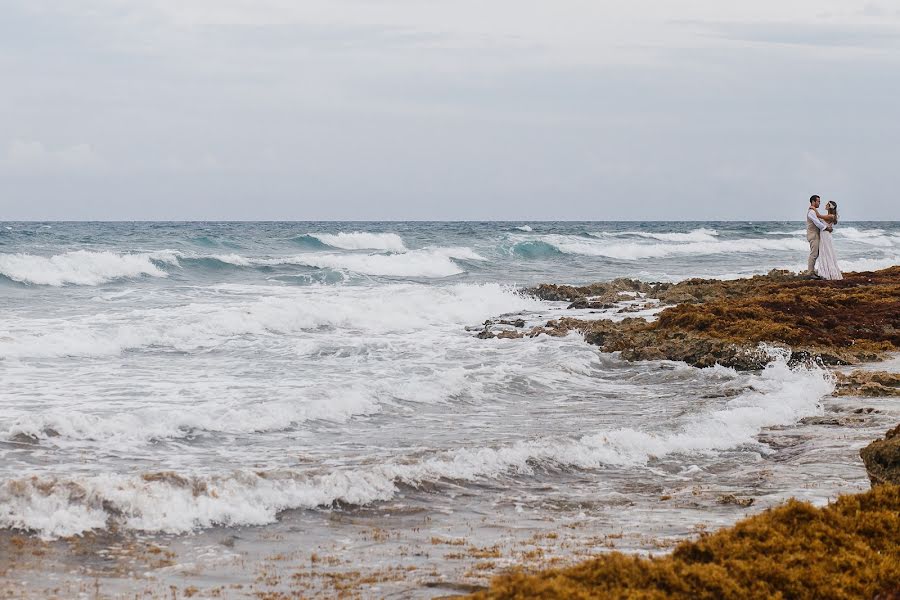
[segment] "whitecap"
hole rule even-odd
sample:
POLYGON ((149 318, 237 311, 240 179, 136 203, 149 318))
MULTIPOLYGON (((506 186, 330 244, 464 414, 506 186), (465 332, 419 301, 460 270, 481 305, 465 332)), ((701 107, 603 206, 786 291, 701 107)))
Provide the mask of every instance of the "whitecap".
POLYGON ((59 286, 69 284, 93 286, 119 279, 143 276, 167 277, 167 273, 152 260, 169 263, 178 261, 168 253, 150 254, 136 254, 78 250, 48 257, 23 253, 11 254, 0 254, 0 273, 10 279, 24 283, 40 285, 59 286))
POLYGON ((348 233, 340 232, 336 234, 310 233, 308 235, 331 247, 349 250, 379 250, 391 252, 404 252, 408 250, 400 236, 394 233, 375 233, 356 231, 348 233))
POLYGON ((146 532, 181 533, 216 525, 260 525, 273 522, 281 510, 330 506, 336 502, 363 505, 394 498, 400 484, 419 486, 448 480, 471 482, 508 476, 531 477, 537 464, 553 468, 595 469, 607 465, 645 467, 652 458, 675 454, 708 454, 756 442, 757 435, 764 428, 791 424, 821 412, 820 399, 833 390, 834 382, 823 369, 790 369, 781 356, 755 379, 753 388, 671 431, 645 431, 629 428, 591 432, 576 438, 528 439, 495 447, 471 447, 444 451, 424 456, 335 469, 325 472, 288 468, 268 471, 244 470, 214 474, 202 472, 31 476, 0 482, 0 502, 6 508, 0 515, 0 527, 33 530, 48 538, 79 534, 92 529, 101 529, 111 522, 121 529, 146 532))
POLYGON ((715 241, 719 233, 715 229, 699 228, 688 232, 652 232, 636 231, 614 232, 594 232, 589 235, 602 238, 605 237, 636 237, 671 242, 696 242, 715 241))
POLYGON ((7 330, 0 339, 0 358, 27 358, 81 356, 95 357, 119 355, 122 351, 153 347, 159 350, 187 352, 217 347, 238 336, 269 336, 316 330, 321 327, 343 327, 370 334, 416 331, 428 327, 459 327, 508 311, 533 309, 542 305, 536 299, 520 296, 514 288, 493 284, 462 284, 440 287, 406 284, 395 284, 371 288, 279 288, 252 286, 253 293, 265 295, 248 299, 241 297, 214 303, 195 303, 163 309, 140 309, 121 315, 115 312, 64 319, 20 319, 6 323, 7 330))
POLYGON ((735 240, 694 241, 683 243, 656 243, 624 242, 586 238, 578 236, 561 235, 540 236, 540 240, 567 254, 604 257, 622 260, 639 260, 649 258, 661 258, 673 256, 748 253, 759 253, 773 251, 802 251, 809 248, 805 239, 777 239, 751 238, 735 240))
POLYGON ((280 264, 291 264, 348 271, 366 275, 406 277, 440 278, 460 274, 466 271, 452 259, 481 261, 486 260, 468 247, 456 248, 428 248, 397 254, 349 254, 309 253, 286 257, 258 260, 259 264, 275 265, 280 264))

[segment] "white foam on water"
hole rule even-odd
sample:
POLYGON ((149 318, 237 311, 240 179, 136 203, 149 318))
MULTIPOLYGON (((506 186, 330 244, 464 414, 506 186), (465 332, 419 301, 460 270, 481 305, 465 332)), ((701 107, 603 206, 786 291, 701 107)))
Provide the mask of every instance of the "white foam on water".
POLYGON ((699 228, 688 232, 665 232, 661 233, 634 231, 618 232, 601 232, 591 233, 591 235, 599 238, 612 237, 636 237, 671 242, 702 242, 715 241, 719 234, 716 230, 705 228, 699 228))
POLYGON ((139 309, 60 319, 8 319, 0 333, 0 358, 20 359, 75 356, 97 357, 117 355, 126 350, 149 348, 159 351, 189 352, 217 347, 241 336, 267 339, 329 327, 348 330, 356 337, 367 334, 408 333, 435 327, 456 330, 504 312, 532 309, 542 306, 538 300, 521 296, 514 288, 493 284, 462 284, 438 287, 414 284, 394 284, 375 287, 356 287, 311 286, 306 288, 251 286, 256 296, 202 303, 198 302, 164 309, 139 309))
MULTIPOLYGON (((158 473, 141 476, 109 473, 77 476, 38 475, 6 480, 0 484, 0 503, 6 508, 0 515, 0 527, 30 530, 49 538, 74 534, 105 527, 109 520, 124 528, 138 531, 180 533, 216 525, 258 525, 273 522, 279 511, 292 508, 315 508, 339 502, 362 505, 393 498, 400 483, 415 486, 443 481, 475 482, 510 476, 532 477, 535 465, 567 469, 592 469, 607 465, 640 467, 653 458, 674 454, 708 454, 756 442, 756 437, 764 428, 791 424, 821 412, 820 399, 833 390, 833 381, 823 369, 790 369, 782 356, 754 379, 752 389, 714 408, 690 416, 688 421, 669 431, 645 431, 629 428, 591 432, 576 438, 533 438, 494 447, 471 447, 434 453, 430 456, 389 460, 381 463, 343 467, 326 471, 287 469, 264 471, 239 470, 228 473, 158 473)), ((729 375, 720 371, 716 377, 729 375)))
POLYGON ((533 230, 531 226, 527 225, 523 225, 521 226, 517 226, 516 229, 526 232, 532 232, 533 230))
MULTIPOLYGON (((426 374, 413 375, 398 373, 388 363, 374 381, 345 380, 332 374, 315 381, 275 379, 269 382, 250 385, 237 379, 224 379, 195 386, 186 395, 183 382, 168 384, 145 382, 142 389, 151 401, 131 400, 128 411, 123 411, 115 401, 105 404, 99 396, 88 403, 68 392, 59 407, 51 404, 39 412, 24 410, 14 414, 8 409, 5 420, 10 424, 0 430, 0 440, 33 440, 43 447, 56 447, 67 451, 79 449, 84 441, 116 451, 127 449, 137 452, 148 452, 147 442, 220 434, 240 435, 296 430, 311 421, 345 423, 355 417, 372 415, 398 403, 433 404, 452 402, 455 397, 464 394, 471 398, 483 398, 484 383, 472 378, 472 370, 459 367, 434 368, 426 374)), ((52 398, 52 390, 33 388, 30 393, 52 398)), ((417 354, 424 355, 429 342, 425 342, 422 348, 416 348, 417 354)), ((428 365, 428 356, 417 364, 420 369, 428 365)), ((320 363, 322 369, 328 369, 330 365, 320 363)))
POLYGON ((588 238, 566 235, 546 235, 538 237, 540 240, 555 247, 561 252, 568 254, 603 257, 624 260, 636 260, 677 256, 747 253, 759 253, 775 251, 799 251, 808 250, 808 244, 805 239, 785 239, 751 238, 735 240, 691 241, 683 243, 656 243, 622 242, 588 238))
POLYGON ((141 277, 139 276, 167 277, 167 273, 154 263, 153 259, 172 264, 175 259, 171 254, 163 252, 138 254, 77 250, 48 257, 44 256, 20 253, 14 254, 0 254, 0 273, 13 280, 29 284, 55 286, 62 286, 68 284, 93 286, 119 279, 141 277))
MULTIPOLYGON (((64 448, 77 448, 73 441, 101 442, 111 449, 140 448, 144 442, 183 438, 205 433, 241 434, 283 431, 309 421, 320 420, 342 423, 355 416, 374 414, 382 408, 377 394, 361 385, 293 390, 274 383, 267 388, 270 395, 285 397, 278 400, 262 400, 251 402, 246 398, 234 398, 227 401, 221 396, 205 401, 154 397, 152 404, 144 405, 134 402, 126 413, 113 407, 101 414, 85 414, 83 406, 45 410, 40 413, 29 412, 11 421, 10 426, 0 432, 0 439, 34 439, 46 445, 64 448)), ((206 395, 211 397, 214 390, 209 390, 206 395)), ((222 395, 227 398, 227 388, 222 395)))
POLYGON ((311 253, 256 261, 260 264, 290 264, 349 271, 361 274, 381 276, 440 278, 460 274, 466 271, 452 259, 482 261, 486 259, 469 248, 463 247, 454 248, 429 248, 410 251, 398 254, 337 254, 311 253))
POLYGON ((233 253, 231 254, 223 254, 213 255, 210 257, 221 262, 238 266, 250 266, 253 264, 251 260, 245 257, 233 253))
POLYGON ((331 247, 352 250, 363 250, 368 249, 402 253, 408 250, 400 236, 394 233, 373 233, 357 231, 348 233, 340 232, 336 234, 310 233, 308 235, 331 247))
POLYGON ((881 229, 862 230, 852 226, 844 226, 839 224, 834 227, 834 234, 835 238, 846 238, 852 241, 880 247, 892 247, 896 245, 900 245, 900 240, 894 236, 886 235, 885 231, 881 229))

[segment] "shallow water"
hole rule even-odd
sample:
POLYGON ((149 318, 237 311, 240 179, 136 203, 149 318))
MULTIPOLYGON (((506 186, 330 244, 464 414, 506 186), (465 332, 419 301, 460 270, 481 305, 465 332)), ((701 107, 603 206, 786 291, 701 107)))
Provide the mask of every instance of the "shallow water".
MULTIPOLYGON (((853 414, 856 401, 828 399, 833 383, 822 369, 790 369, 780 360, 758 374, 664 362, 628 363, 585 344, 580 337, 480 341, 471 330, 487 319, 509 314, 537 324, 566 312, 565 305, 522 297, 517 286, 545 281, 583 283, 623 276, 652 280, 738 276, 803 265, 806 245, 798 223, 115 223, 0 223, 0 527, 50 539, 84 533, 147 536, 177 552, 173 564, 153 573, 161 581, 212 583, 242 578, 234 560, 257 565, 269 555, 293 556, 275 570, 287 572, 316 551, 336 557, 335 570, 356 564, 415 567, 417 575, 364 588, 430 595, 441 590, 420 587, 424 581, 476 580, 521 558, 518 548, 542 532, 554 532, 541 559, 614 546, 635 551, 659 550, 705 526, 726 524, 751 511, 795 495, 822 503, 842 490, 864 488, 867 478, 854 452, 898 417, 889 403, 866 415, 853 414), (500 557, 459 556, 434 538, 467 539, 465 548, 501 546, 500 557), (752 508, 720 503, 728 495, 755 499, 752 508)), ((850 223, 839 227, 834 240, 844 269, 876 268, 900 262, 900 224, 850 223)), ((621 319, 615 309, 581 316, 621 319)))

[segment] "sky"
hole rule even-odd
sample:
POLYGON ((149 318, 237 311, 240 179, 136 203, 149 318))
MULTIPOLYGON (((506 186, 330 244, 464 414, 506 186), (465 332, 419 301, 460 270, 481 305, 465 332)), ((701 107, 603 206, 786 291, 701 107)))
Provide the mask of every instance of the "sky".
POLYGON ((839 202, 844 220, 900 220, 900 99, 900 2, 836 0, 629 0, 453 0, 0 0, 0 220, 802 220, 811 193, 839 202))

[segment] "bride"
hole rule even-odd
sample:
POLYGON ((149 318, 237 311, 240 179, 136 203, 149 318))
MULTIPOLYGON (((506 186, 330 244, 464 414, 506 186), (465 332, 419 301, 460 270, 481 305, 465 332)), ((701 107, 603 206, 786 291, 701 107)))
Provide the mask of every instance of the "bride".
MULTIPOLYGON (((837 263, 837 260, 833 245, 832 232, 823 229, 820 234, 819 256, 816 265, 816 272, 820 277, 830 280, 838 280, 842 279, 842 275, 837 263)), ((833 227, 838 221, 837 206, 834 201, 829 201, 826 205, 827 215, 819 215, 820 219, 833 227)))

